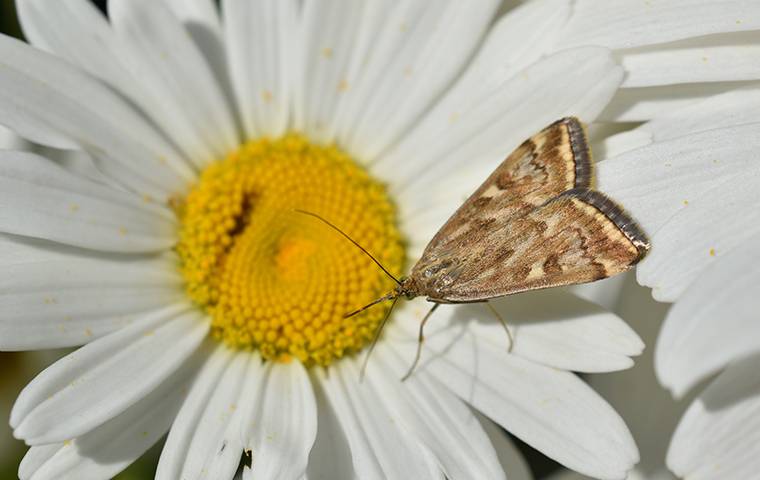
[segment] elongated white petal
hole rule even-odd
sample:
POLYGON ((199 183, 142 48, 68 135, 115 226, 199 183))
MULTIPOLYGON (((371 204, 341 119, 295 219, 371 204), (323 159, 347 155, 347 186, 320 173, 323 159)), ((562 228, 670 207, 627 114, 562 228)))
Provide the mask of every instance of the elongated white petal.
POLYGON ((375 42, 374 47, 358 80, 357 94, 351 97, 351 111, 343 117, 338 140, 357 156, 370 161, 394 144, 419 118, 446 89, 463 69, 483 36, 499 2, 492 0, 478 0, 465 3, 449 0, 442 2, 413 1, 398 5, 389 15, 375 42))
POLYGON ((760 350, 760 326, 756 320, 757 307, 760 303, 755 293, 760 280, 760 236, 755 236, 708 268, 704 270, 699 279, 687 289, 670 311, 658 340, 656 352, 656 369, 660 381, 678 396, 682 396, 686 391, 733 360, 760 350))
POLYGON ((175 233, 175 221, 171 212, 166 208, 150 204, 136 196, 88 181, 68 172, 50 161, 32 154, 20 152, 2 152, 0 156, 0 220, 0 231, 13 234, 42 238, 80 247, 116 252, 140 252, 161 251, 173 245, 175 233))
MULTIPOLYGON (((168 477, 169 470, 162 473, 163 478, 202 478, 202 474, 216 456, 223 453, 226 448, 224 441, 226 432, 234 419, 237 419, 236 411, 241 406, 241 392, 245 389, 247 384, 256 383, 258 379, 247 378, 246 374, 250 364, 250 354, 239 351, 227 365, 216 385, 212 386, 214 379, 206 376, 206 386, 199 385, 198 393, 192 397, 192 403, 179 415, 182 421, 180 434, 184 431, 185 438, 175 437, 177 442, 173 446, 175 454, 175 465, 180 466, 176 463, 184 452, 183 464, 180 477, 168 477), (185 452, 176 451, 180 444, 188 445, 185 452), (205 401, 201 404, 203 396, 205 401)), ((242 451, 237 451, 238 462, 242 451)), ((251 402, 258 402, 255 398, 251 402)))
POLYGON ((401 206, 407 206, 403 214, 403 222, 414 235, 413 242, 420 238, 427 242, 434 232, 422 227, 430 226, 436 229, 506 156, 524 140, 555 120, 569 114, 577 115, 590 122, 605 105, 620 82, 622 71, 614 63, 608 50, 595 48, 585 48, 558 53, 535 64, 521 75, 508 80, 488 92, 472 91, 472 103, 463 102, 460 111, 436 113, 448 117, 444 126, 429 116, 430 121, 442 129, 425 128, 425 122, 397 148, 372 168, 381 177, 388 178, 402 174, 404 179, 393 183, 401 206), (452 123, 450 116, 453 112, 459 115, 452 123), (415 158, 414 166, 410 165, 408 158, 415 158))
POLYGON ((194 380, 178 414, 173 423, 160 457, 155 478, 159 480, 172 480, 180 477, 187 453, 197 426, 204 411, 206 404, 220 380, 225 369, 234 355, 231 351, 222 346, 217 346, 215 350, 211 353, 194 380))
POLYGON ((337 480, 350 480, 357 477, 354 471, 351 451, 344 431, 333 408, 326 398, 321 380, 312 373, 311 377, 317 408, 317 435, 309 458, 305 480, 315 480, 326 478, 337 480))
POLYGON ((712 0, 669 0, 665 2, 633 2, 626 0, 607 0, 602 7, 596 0, 580 0, 575 3, 572 17, 566 29, 556 42, 558 47, 585 45, 600 45, 612 48, 627 48, 666 42, 718 33, 737 31, 756 30, 760 28, 760 4, 741 0, 726 0, 717 2, 712 0))
POLYGON ((176 16, 186 24, 198 24, 206 26, 211 30, 218 31, 221 27, 221 23, 217 9, 213 0, 164 0, 176 16))
POLYGON ((760 200, 757 188, 760 181, 760 167, 756 166, 753 170, 724 181, 716 180, 717 186, 692 200, 653 235, 652 241, 655 248, 637 270, 637 276, 640 283, 652 287, 655 298, 664 301, 675 301, 704 269, 735 248, 760 232, 760 200))
POLYGON ((30 149, 31 144, 19 136, 11 130, 1 125, 0 126, 0 150, 14 150, 21 151, 30 149))
POLYGON ((632 437, 622 420, 608 404, 581 380, 573 374, 526 361, 486 342, 476 342, 471 335, 464 335, 452 341, 437 342, 435 338, 429 338, 427 344, 435 353, 422 361, 418 373, 430 372, 456 394, 513 434, 550 457, 572 469, 596 478, 621 480, 638 460, 638 453, 632 437))
POLYGON ((492 444, 502 468, 506 472, 508 480, 533 480, 533 476, 525 459, 504 430, 492 421, 477 412, 474 412, 484 431, 488 436, 492 444))
MULTIPOLYGON (((246 354, 248 365, 244 376, 241 381, 243 385, 234 408, 234 412, 222 434, 217 445, 202 454, 206 459, 202 472, 209 478, 231 478, 235 473, 245 452, 251 453, 251 432, 265 428, 264 424, 256 419, 256 413, 262 406, 267 374, 271 374, 272 367, 262 364, 262 358, 257 354, 246 354)), ((270 468, 287 470, 288 460, 278 460, 270 468)), ((281 404, 283 410, 291 414, 285 405, 281 404)), ((274 435, 279 436, 282 432, 277 431, 274 435)), ((298 478, 298 476, 292 476, 287 478, 298 478)), ((267 475, 262 478, 272 478, 267 475)), ((265 459, 263 463, 269 462, 265 459)))
MULTIPOLYGON (((655 234, 674 214, 688 206, 684 201, 691 202, 721 183, 729 181, 736 175, 745 175, 757 167, 756 153, 760 147, 760 123, 731 128, 717 129, 656 143, 599 163, 597 169, 598 187, 624 206, 648 233, 655 234)), ((723 187, 728 189, 729 182, 723 187)))
POLYGON ((447 110, 446 104, 461 106, 462 101, 467 102, 476 92, 488 89, 485 85, 496 85, 520 72, 551 52, 554 39, 570 16, 572 2, 568 0, 539 0, 524 3, 510 10, 492 26, 472 62, 466 68, 462 75, 434 108, 447 110))
POLYGON ((757 367, 760 355, 753 355, 731 366, 708 387, 690 407, 682 419, 672 438, 667 457, 667 464, 678 476, 689 480, 726 479, 742 479, 754 477, 760 468, 760 458, 757 454, 756 447, 760 438, 760 379, 757 374, 757 367))
POLYGON ((27 350, 81 345, 125 326, 143 312, 157 310, 182 299, 181 279, 176 270, 176 260, 169 256, 151 257, 90 255, 84 251, 26 238, 0 235, 0 267, 6 273, 0 280, 0 350, 27 350))
POLYGON ((367 381, 374 382, 378 390, 384 393, 383 400, 394 413, 401 419, 408 430, 437 460, 445 477, 452 480, 461 479, 486 478, 493 479, 506 478, 493 447, 471 410, 459 399, 439 383, 426 375, 413 376, 402 384, 399 379, 406 371, 405 361, 392 349, 380 348, 372 361, 377 363, 367 381))
MULTIPOLYGON (((62 444, 55 444, 57 451, 52 455, 29 476, 27 480, 74 480, 79 479, 106 480, 111 478, 133 462, 164 435, 171 423, 183 400, 188 382, 197 369, 197 361, 188 361, 169 379, 154 390, 144 398, 121 414, 82 436, 62 444)), ((34 448, 47 449, 47 446, 34 448)))
POLYGON ((393 8, 390 2, 352 2, 342 3, 325 0, 318 0, 304 3, 296 42, 297 60, 294 64, 293 93, 294 125, 297 129, 305 132, 312 138, 325 142, 332 140, 336 127, 331 124, 334 118, 339 118, 336 111, 348 91, 353 96, 359 68, 364 65, 376 46, 377 35, 385 19, 393 8))
POLYGON ((43 0, 20 0, 16 2, 20 22, 23 28, 25 37, 32 45, 60 56, 114 87, 133 100, 139 100, 141 95, 140 86, 120 61, 120 46, 106 18, 90 0, 70 0, 63 2, 47 2, 43 0))
POLYGON ((622 274, 590 283, 577 285, 570 287, 569 290, 575 295, 601 306, 609 311, 613 311, 618 302, 623 294, 624 285, 627 277, 632 273, 630 271, 622 274))
POLYGON ((18 472, 19 480, 31 480, 32 476, 36 472, 63 447, 63 443, 57 443, 53 444, 45 445, 31 447, 24 456, 19 466, 18 472))
POLYGON ((271 366, 265 387, 261 395, 261 404, 256 415, 252 420, 250 447, 253 453, 252 475, 258 478, 286 480, 294 478, 300 478, 305 474, 310 451, 316 437, 317 427, 317 413, 313 389, 306 371, 299 362, 288 364, 275 363, 271 366))
POLYGON ((11 414, 11 424, 14 428, 14 435, 32 445, 64 441, 84 434, 118 415, 144 397, 174 373, 195 350, 206 335, 209 324, 193 312, 186 312, 187 307, 173 307, 141 319, 133 325, 90 343, 52 365, 35 378, 20 394, 11 414))
POLYGON ((224 0, 223 5, 224 21, 232 80, 243 123, 248 139, 263 136, 277 137, 283 134, 288 125, 297 54, 297 40, 299 4, 293 0, 268 0, 253 2, 246 0, 224 0))
POLYGON ((714 96, 684 108, 678 109, 644 124, 636 130, 646 132, 656 141, 668 140, 686 135, 699 133, 722 128, 733 127, 749 124, 758 123, 758 117, 757 113, 760 108, 760 84, 757 88, 737 90, 714 96))
MULTIPOLYGON (((514 342, 511 346, 510 339, 503 326, 488 308, 482 304, 454 306, 444 306, 438 309, 425 332, 426 338, 436 338, 438 342, 453 341, 463 335, 475 338, 478 343, 485 342, 497 348, 537 363, 564 370, 587 372, 602 372, 626 369, 634 365, 631 356, 640 355, 645 345, 632 329, 617 316, 592 303, 566 292, 555 290, 539 291, 489 301, 507 323, 514 342)), ((417 322, 406 321, 397 327, 406 331, 406 343, 417 344, 417 322)), ((424 305, 414 311, 419 319, 424 312, 424 305)))
POLYGON ((315 372, 342 427, 351 450, 353 465, 357 478, 367 479, 406 478, 432 479, 441 477, 440 470, 428 451, 412 438, 404 428, 400 418, 385 406, 382 399, 384 393, 368 382, 359 383, 359 368, 354 359, 344 359, 340 364, 330 369, 329 376, 322 370, 315 372))
POLYGON ((123 184, 142 194, 148 194, 162 199, 184 190, 186 182, 193 178, 192 172, 173 148, 135 111, 121 98, 101 83, 62 60, 16 40, 0 34, 0 122, 26 138, 35 142, 60 148, 83 148, 100 162, 100 167, 123 184))
POLYGON ((144 83, 144 90, 149 96, 148 103, 141 104, 170 135, 186 155, 199 167, 210 161, 221 157, 238 146, 237 131, 229 107, 218 82, 211 72, 201 53, 184 28, 163 2, 144 0, 115 0, 109 3, 109 16, 117 33, 121 39, 127 68, 144 83))
POLYGON ((227 49, 225 45, 221 19, 215 0, 164 0, 177 18, 181 21, 188 33, 203 55, 211 70, 212 74, 216 79, 222 89, 231 111, 235 111, 235 104, 233 96, 228 66, 227 49))
POLYGON ((621 88, 615 95, 607 107, 599 116, 599 121, 612 122, 640 122, 662 117, 674 111, 688 107, 717 95, 736 90, 749 89, 755 89, 760 86, 760 82, 754 81, 738 81, 732 82, 695 83, 678 85, 676 89, 670 85, 664 86, 629 88, 621 88))
POLYGON ((619 51, 617 53, 626 72, 626 77, 622 87, 642 87, 660 85, 669 85, 700 82, 708 82, 754 80, 760 78, 760 66, 755 60, 760 54, 760 32, 752 31, 708 37, 693 38, 672 43, 619 51))

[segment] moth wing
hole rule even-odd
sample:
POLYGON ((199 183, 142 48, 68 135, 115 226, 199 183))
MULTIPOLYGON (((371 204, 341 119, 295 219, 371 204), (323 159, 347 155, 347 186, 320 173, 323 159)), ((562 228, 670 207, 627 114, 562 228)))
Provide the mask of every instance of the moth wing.
POLYGON ((525 215, 515 218, 506 226, 493 222, 471 238, 470 245, 462 245, 465 255, 452 255, 424 270, 412 271, 421 280, 420 291, 431 299, 454 303, 482 301, 491 298, 537 289, 590 282, 615 275, 631 268, 646 254, 649 244, 645 234, 623 210, 601 193, 587 189, 573 189, 549 201, 525 215))
POLYGON ((471 235, 473 226, 478 227, 486 221, 506 226, 513 217, 523 215, 568 190, 575 188, 590 188, 592 180, 592 163, 583 125, 577 118, 569 117, 558 120, 524 142, 502 162, 486 180, 462 205, 449 219, 428 244, 421 260, 439 258, 441 253, 436 250, 449 250, 464 236, 471 235))

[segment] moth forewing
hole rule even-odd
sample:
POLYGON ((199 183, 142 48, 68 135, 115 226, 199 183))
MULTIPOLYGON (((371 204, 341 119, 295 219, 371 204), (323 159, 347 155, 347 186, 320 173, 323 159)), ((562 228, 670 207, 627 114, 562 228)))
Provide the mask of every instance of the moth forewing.
MULTIPOLYGON (((621 273, 639 262, 649 249, 649 241, 641 228, 617 205, 603 194, 593 189, 593 166, 584 127, 577 118, 569 117, 558 120, 524 142, 502 162, 486 180, 447 221, 429 243, 408 277, 399 282, 398 287, 380 299, 395 300, 400 297, 425 296, 434 306, 421 324, 419 335, 420 347, 423 339, 422 328, 437 304, 483 302, 489 299, 537 289, 590 282, 621 273)), ((350 239, 347 235, 328 222, 321 219, 350 239)), ((420 355, 419 347, 411 373, 420 355)))

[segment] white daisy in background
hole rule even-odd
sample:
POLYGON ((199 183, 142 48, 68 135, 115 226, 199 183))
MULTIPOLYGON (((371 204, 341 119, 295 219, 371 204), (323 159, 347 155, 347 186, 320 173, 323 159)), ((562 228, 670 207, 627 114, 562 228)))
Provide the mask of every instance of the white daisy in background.
MULTIPOLYGON (((499 456, 510 450, 491 420, 568 467, 597 478, 623 478, 639 457, 629 431, 614 410, 573 373, 627 369, 644 345, 618 317, 564 291, 528 294, 495 302, 516 330, 514 348, 507 354, 503 333, 478 306, 441 309, 432 323, 422 365, 407 383, 398 382, 414 352, 416 327, 425 302, 412 302, 396 312, 373 357, 365 383, 358 383, 358 358, 384 313, 380 307, 361 319, 342 320, 342 314, 389 287, 379 271, 325 226, 290 214, 296 207, 327 215, 398 273, 419 254, 434 232, 497 163, 526 137, 563 115, 614 123, 645 120, 758 76, 740 46, 754 38, 746 31, 760 28, 760 5, 750 1, 607 2, 556 0, 527 2, 491 26, 499 1, 439 2, 223 1, 221 18, 211 1, 114 0, 109 3, 110 23, 87 1, 18 0, 20 17, 28 40, 44 52, 5 37, 0 38, 0 122, 30 141, 58 149, 81 149, 92 158, 92 169, 73 161, 62 166, 27 152, 0 153, 0 266, 0 347, 8 351, 85 345, 45 370, 21 393, 10 418, 16 436, 32 446, 19 471, 21 479, 111 478, 169 431, 156 478, 231 478, 249 452, 256 478, 455 478, 503 478, 499 456), (737 55, 719 55, 726 47, 721 32, 740 44, 737 55)), ((692 182, 688 170, 660 164, 659 150, 684 146, 656 133, 653 145, 600 163, 598 187, 626 205, 649 232, 658 232, 688 196, 707 191, 706 182, 692 182)), ((651 141, 646 131, 605 142, 605 125, 597 124, 593 131, 607 155, 651 141)))

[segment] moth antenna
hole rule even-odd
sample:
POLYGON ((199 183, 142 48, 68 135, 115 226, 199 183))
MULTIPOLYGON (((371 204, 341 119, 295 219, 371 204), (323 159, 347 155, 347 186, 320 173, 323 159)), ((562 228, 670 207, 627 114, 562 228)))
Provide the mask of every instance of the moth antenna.
POLYGON ((375 335, 365 356, 360 372, 360 383, 363 382, 365 376, 366 370, 370 356, 374 349, 379 339, 380 335, 386 324, 389 318, 391 313, 397 302, 399 298, 398 296, 395 296, 392 303, 390 308, 386 314, 383 320, 376 331, 375 335))
POLYGON ((317 214, 299 209, 295 209, 296 212, 313 217, 321 221, 339 233, 352 243, 371 259, 380 269, 398 285, 402 285, 401 281, 393 275, 371 254, 367 250, 336 226, 324 218, 317 214))
POLYGON ((513 347, 514 342, 512 334, 509 329, 507 323, 504 319, 492 305, 486 299, 485 304, 505 329, 507 336, 509 340, 508 352, 511 352, 513 347))
POLYGON ((384 301, 392 299, 398 298, 398 292, 394 290, 383 296, 358 309, 350 313, 344 315, 344 318, 349 318, 356 315, 373 306, 384 301))
POLYGON ((412 374, 418 364, 421 357, 422 345, 424 341, 424 327, 428 320, 431 316, 433 312, 437 309, 440 304, 436 302, 431 309, 427 313, 421 322, 418 335, 418 342, 416 354, 413 362, 406 374, 401 378, 402 382, 407 380, 412 374))

